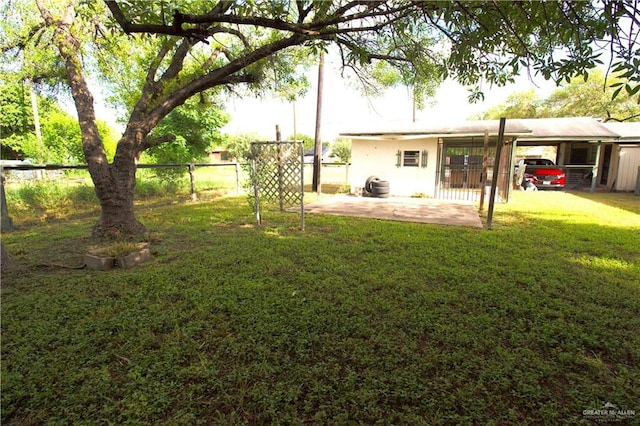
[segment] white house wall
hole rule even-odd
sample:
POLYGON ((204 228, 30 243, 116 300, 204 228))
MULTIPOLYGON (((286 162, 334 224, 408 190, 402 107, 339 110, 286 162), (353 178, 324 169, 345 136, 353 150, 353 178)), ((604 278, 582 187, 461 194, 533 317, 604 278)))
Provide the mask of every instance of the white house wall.
POLYGON ((634 191, 636 186, 638 171, 638 167, 640 167, 640 145, 634 146, 621 146, 619 156, 618 171, 615 186, 616 191, 634 191))
POLYGON ((350 182, 353 193, 364 186, 368 177, 376 176, 383 180, 389 181, 390 192, 391 196, 411 196, 421 194, 431 197, 435 195, 437 156, 437 138, 425 138, 421 139, 401 139, 397 140, 387 139, 352 139, 352 166, 350 172, 350 182), (422 167, 420 163, 417 167, 408 167, 402 166, 402 155, 400 159, 401 166, 397 167, 398 158, 396 153, 400 150, 402 154, 406 151, 419 151, 421 156, 423 151, 427 151, 427 167, 422 167))

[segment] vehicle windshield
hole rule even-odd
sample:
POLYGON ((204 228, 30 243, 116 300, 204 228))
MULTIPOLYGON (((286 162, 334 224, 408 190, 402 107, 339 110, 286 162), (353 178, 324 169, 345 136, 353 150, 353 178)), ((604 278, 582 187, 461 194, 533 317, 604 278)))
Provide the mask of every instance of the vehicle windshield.
POLYGON ((545 166, 554 165, 554 162, 550 160, 546 159, 524 159, 524 164, 528 165, 537 166, 535 165, 541 166, 545 166))

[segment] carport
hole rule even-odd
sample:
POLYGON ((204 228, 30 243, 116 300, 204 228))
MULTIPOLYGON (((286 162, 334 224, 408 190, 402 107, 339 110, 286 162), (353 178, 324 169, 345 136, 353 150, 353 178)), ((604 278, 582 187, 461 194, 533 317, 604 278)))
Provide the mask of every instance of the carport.
POLYGON ((566 117, 556 118, 517 119, 524 125, 532 131, 528 134, 519 136, 515 142, 517 146, 557 146, 556 164, 562 167, 567 176, 567 188, 577 189, 587 187, 593 192, 597 186, 602 185, 612 189, 614 179, 609 179, 609 170, 614 164, 612 154, 614 143, 618 141, 620 136, 605 125, 590 117, 566 117))

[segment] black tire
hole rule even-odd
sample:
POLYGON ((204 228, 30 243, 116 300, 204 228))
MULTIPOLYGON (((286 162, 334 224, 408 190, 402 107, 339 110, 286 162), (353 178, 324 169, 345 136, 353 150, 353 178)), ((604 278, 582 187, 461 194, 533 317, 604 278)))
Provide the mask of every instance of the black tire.
POLYGON ((377 189, 388 189, 389 187, 389 182, 387 181, 372 181, 371 184, 372 191, 374 191, 377 189))
POLYGON ((381 198, 385 198, 389 196, 390 191, 389 186, 389 182, 387 181, 374 181, 371 183, 371 187, 372 195, 375 197, 381 198))
POLYGON ((385 194, 390 193, 389 187, 377 188, 374 187, 372 193, 372 194, 376 195, 377 194, 385 194))
POLYGON ((366 181, 365 186, 364 188, 367 193, 372 193, 372 183, 380 181, 380 180, 378 177, 374 176, 370 176, 366 181))

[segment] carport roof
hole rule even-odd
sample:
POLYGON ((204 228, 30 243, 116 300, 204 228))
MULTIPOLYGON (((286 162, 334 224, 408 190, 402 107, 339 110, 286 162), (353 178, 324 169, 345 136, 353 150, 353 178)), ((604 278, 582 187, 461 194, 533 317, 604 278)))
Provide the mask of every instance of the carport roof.
MULTIPOLYGON (((591 117, 566 117, 564 118, 517 119, 507 119, 505 125, 505 136, 512 137, 517 137, 518 141, 554 141, 571 140, 596 141, 616 141, 622 136, 591 117)), ((446 124, 423 124, 415 123, 403 128, 345 132, 340 135, 352 138, 373 139, 407 139, 429 137, 458 137, 481 136, 488 130, 490 136, 497 136, 499 127, 499 120, 483 120, 446 124)))
MULTIPOLYGON (((341 133, 342 136, 353 138, 405 139, 429 137, 453 137, 476 136, 484 135, 485 131, 488 131, 490 136, 497 136, 499 129, 499 120, 483 120, 481 121, 467 121, 456 123, 412 123, 407 127, 391 128, 369 129, 365 131, 354 131, 341 133)), ((529 134, 531 130, 518 120, 506 120, 505 127, 505 136, 516 136, 525 134, 529 134)))
POLYGON ((616 133, 620 136, 620 142, 640 142, 640 122, 607 122, 602 125, 616 133))
POLYGON ((519 119, 523 124, 531 130, 530 134, 519 137, 518 141, 535 141, 550 140, 557 141, 561 140, 606 141, 614 141, 618 139, 620 135, 606 127, 601 123, 594 119, 589 117, 566 117, 564 118, 519 119))

